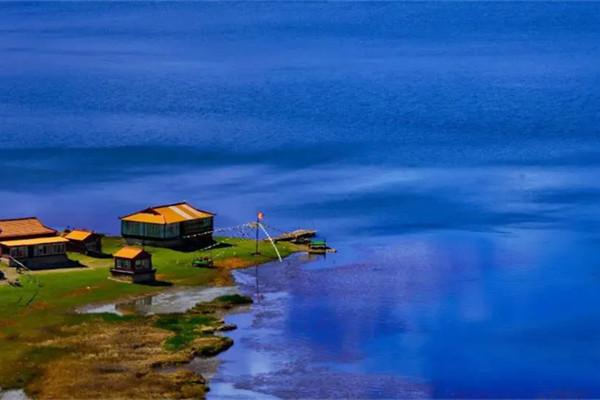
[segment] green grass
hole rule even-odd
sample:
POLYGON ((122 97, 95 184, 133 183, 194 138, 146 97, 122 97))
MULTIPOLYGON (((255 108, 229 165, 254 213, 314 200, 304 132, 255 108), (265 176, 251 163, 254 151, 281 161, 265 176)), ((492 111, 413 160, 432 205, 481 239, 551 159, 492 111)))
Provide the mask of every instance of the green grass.
MULTIPOLYGON (((165 289, 165 286, 129 284, 108 279, 109 271, 113 264, 112 258, 94 258, 71 252, 69 257, 88 267, 69 270, 35 272, 30 276, 21 276, 22 288, 16 288, 5 285, 0 286, 0 381, 0 387, 8 387, 23 379, 16 379, 13 365, 23 365, 22 377, 26 375, 28 370, 22 362, 29 357, 27 352, 34 351, 36 344, 42 342, 58 332, 61 326, 79 323, 89 317, 71 312, 76 308, 86 304, 113 301, 118 299, 154 293, 165 289)), ((168 285, 211 285, 222 272, 214 269, 192 267, 191 263, 197 256, 211 256, 216 262, 234 259, 247 263, 259 264, 276 259, 276 253, 269 243, 261 242, 261 256, 253 256, 255 242, 247 239, 231 238, 215 238, 225 245, 202 252, 181 252, 173 250, 146 246, 145 249, 152 254, 154 266, 157 270, 157 279, 168 285)), ((104 237, 103 242, 103 251, 112 254, 125 244, 119 237, 104 237)), ((280 243, 277 248, 284 257, 296 251, 296 247, 288 243, 280 243)), ((187 337, 184 329, 178 339, 173 342, 172 346, 179 346, 178 340, 185 342, 187 337)))
POLYGON ((215 302, 228 303, 234 305, 240 305, 251 304, 253 300, 249 297, 237 294, 232 294, 234 295, 226 295, 220 296, 214 299, 213 302, 215 302))
POLYGON ((180 314, 167 314, 159 316, 159 317, 155 325, 160 328, 174 332, 176 334, 165 341, 165 349, 172 351, 176 351, 186 347, 197 337, 202 334, 197 330, 200 326, 210 324, 214 322, 216 318, 209 316, 204 316, 180 314))
POLYGON ((26 350, 21 358, 14 364, 12 364, 13 374, 10 374, 4 382, 2 387, 6 389, 17 388, 23 387, 27 383, 41 374, 42 366, 45 362, 61 355, 64 349, 51 346, 42 346, 38 347, 31 347, 26 350))
MULTIPOLYGON (((98 259, 71 252, 68 257, 92 268, 69 270, 36 272, 30 277, 22 277, 23 288, 14 288, 6 285, 0 286, 0 328, 4 328, 9 324, 22 322, 21 314, 41 313, 42 322, 46 319, 52 320, 57 312, 63 312, 85 304, 112 300, 128 296, 134 296, 161 291, 163 287, 151 285, 136 285, 119 282, 108 279, 109 271, 113 264, 112 258, 98 259)), ((263 243, 260 256, 250 255, 254 250, 254 241, 232 238, 219 238, 220 242, 231 245, 202 252, 184 252, 147 246, 146 250, 152 254, 154 266, 157 270, 157 277, 166 283, 177 285, 208 285, 214 280, 217 270, 202 268, 195 268, 191 266, 192 261, 198 256, 211 256, 216 262, 233 257, 247 262, 262 263, 275 259, 276 255, 272 248, 263 243)), ((123 245, 122 238, 106 237, 103 242, 104 250, 113 252, 123 245)), ((283 242, 277 246, 284 257, 295 251, 294 246, 283 242)))

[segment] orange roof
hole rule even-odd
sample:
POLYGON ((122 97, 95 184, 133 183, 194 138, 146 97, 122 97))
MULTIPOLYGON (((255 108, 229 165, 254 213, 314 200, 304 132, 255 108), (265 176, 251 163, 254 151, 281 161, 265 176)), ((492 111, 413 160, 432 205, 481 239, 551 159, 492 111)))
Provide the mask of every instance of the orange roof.
POLYGON ((152 207, 120 218, 124 221, 137 222, 156 224, 168 224, 199 219, 209 218, 215 215, 211 212, 200 210, 184 202, 174 204, 152 207))
POLYGON ((4 241, 0 242, 0 244, 9 247, 20 246, 24 246, 44 244, 49 244, 64 243, 69 241, 63 237, 57 236, 53 237, 48 237, 28 239, 14 240, 4 241))
POLYGON ((135 247, 125 246, 115 253, 114 252, 113 257, 123 258, 130 259, 136 258, 139 255, 145 251, 141 248, 135 247))
POLYGON ((55 230, 45 226, 35 217, 27 217, 29 218, 10 219, 0 220, 0 240, 4 238, 12 238, 25 237, 39 235, 57 234, 55 230))
POLYGON ((67 238, 66 239, 79 241, 83 241, 89 238, 93 233, 94 232, 83 230, 73 230, 63 237, 67 238))

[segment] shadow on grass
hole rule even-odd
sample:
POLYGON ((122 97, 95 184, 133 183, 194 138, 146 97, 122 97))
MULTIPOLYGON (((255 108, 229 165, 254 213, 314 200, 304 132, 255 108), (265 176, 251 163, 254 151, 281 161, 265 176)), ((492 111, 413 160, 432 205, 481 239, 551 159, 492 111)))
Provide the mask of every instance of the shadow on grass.
MULTIPOLYGON (((58 264, 51 265, 37 266, 28 267, 28 270, 32 272, 55 270, 71 269, 82 268, 88 269, 88 266, 81 263, 77 260, 67 260, 66 262, 58 264)), ((23 272, 23 268, 17 267, 17 270, 23 272)))
POLYGON ((112 255, 108 253, 88 251, 88 252, 84 254, 92 258, 105 259, 112 258, 112 255))
POLYGON ((234 247, 234 245, 229 243, 223 242, 218 242, 218 244, 214 244, 216 245, 210 249, 216 249, 227 248, 234 247))
POLYGON ((172 282, 156 280, 156 281, 151 282, 137 283, 136 284, 145 286, 162 287, 169 287, 173 286, 173 283, 172 282))
POLYGON ((184 244, 180 246, 174 247, 171 249, 181 252, 188 253, 197 252, 201 252, 207 250, 226 248, 233 247, 233 245, 228 243, 223 242, 219 242, 213 241, 214 242, 200 244, 196 243, 190 243, 184 244))

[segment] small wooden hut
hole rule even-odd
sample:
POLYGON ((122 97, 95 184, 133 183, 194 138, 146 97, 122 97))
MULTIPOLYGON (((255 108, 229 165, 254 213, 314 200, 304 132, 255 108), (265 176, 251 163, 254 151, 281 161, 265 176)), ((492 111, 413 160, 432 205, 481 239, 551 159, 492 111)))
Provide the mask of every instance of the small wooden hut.
POLYGON ((77 229, 69 232, 64 236, 69 241, 67 245, 68 251, 76 252, 84 254, 102 254, 102 235, 89 230, 77 229))
POLYGON ((122 248, 113 255, 114 261, 114 266, 111 270, 111 274, 114 278, 134 283, 147 283, 155 281, 155 275, 156 271, 152 266, 151 254, 138 247, 133 247, 127 246, 122 248))

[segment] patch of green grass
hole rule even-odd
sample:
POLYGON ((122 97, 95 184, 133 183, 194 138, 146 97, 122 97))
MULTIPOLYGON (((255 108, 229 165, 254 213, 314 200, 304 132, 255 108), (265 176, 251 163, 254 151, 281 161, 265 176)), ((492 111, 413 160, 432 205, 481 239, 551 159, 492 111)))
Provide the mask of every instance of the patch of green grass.
POLYGON ((252 298, 238 294, 233 294, 231 295, 226 295, 220 296, 214 299, 213 301, 235 305, 244 305, 253 303, 252 298))
POLYGON ((135 315, 120 315, 112 313, 101 313, 99 314, 86 314, 89 315, 94 316, 99 318, 100 319, 104 322, 113 323, 126 322, 133 321, 139 319, 139 316, 135 315))
POLYGON ((42 370, 41 366, 47 361, 60 356, 64 352, 63 348, 48 346, 36 346, 25 349, 23 356, 18 359, 16 363, 9 365, 12 372, 5 377, 2 382, 2 388, 6 390, 11 389, 23 388, 28 382, 40 375, 42 370))
POLYGON ((209 316, 204 316, 180 314, 160 315, 155 325, 160 328, 174 332, 176 334, 165 341, 165 349, 172 351, 176 351, 186 347, 197 337, 201 335, 197 328, 216 322, 216 318, 209 316))

